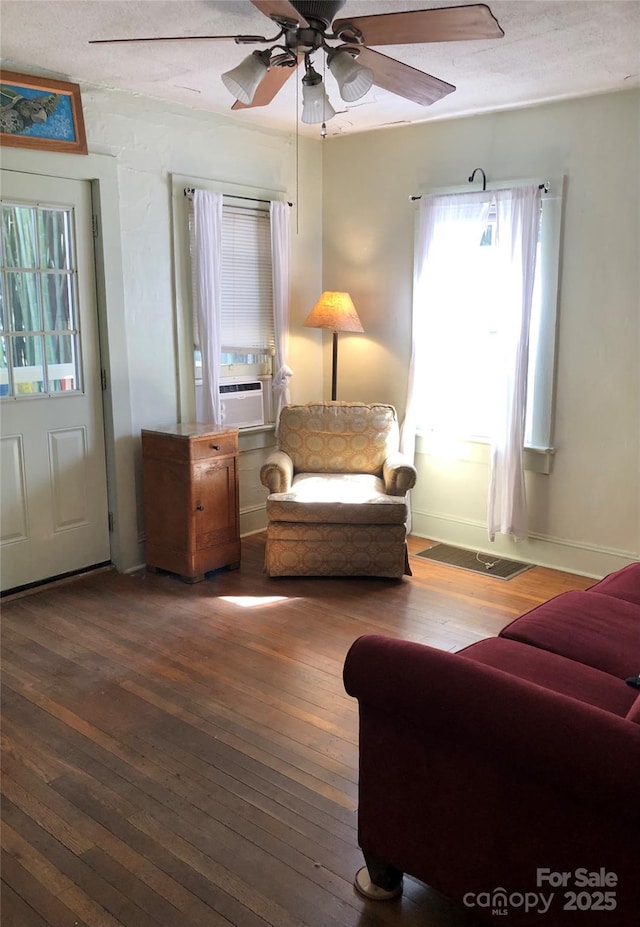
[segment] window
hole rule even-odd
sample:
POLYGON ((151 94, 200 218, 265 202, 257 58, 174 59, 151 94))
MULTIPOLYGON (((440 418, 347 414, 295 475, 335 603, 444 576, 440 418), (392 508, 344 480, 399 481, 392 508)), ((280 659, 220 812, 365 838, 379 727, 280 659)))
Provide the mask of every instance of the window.
MULTIPOLYGON (((501 337, 509 323, 508 313, 500 298, 500 278, 495 269, 496 217, 492 207, 484 233, 479 238, 476 252, 462 267, 453 241, 444 275, 446 281, 437 310, 429 313, 430 321, 421 334, 424 362, 419 384, 420 406, 418 426, 423 435, 443 435, 487 442, 492 431, 492 413, 497 406, 496 391, 501 388, 497 375, 501 337)), ((561 180, 542 198, 530 332, 525 445, 534 448, 548 448, 551 443, 552 407, 561 211, 561 180)))
POLYGON ((57 395, 80 390, 79 335, 77 314, 76 275, 73 233, 73 214, 71 209, 2 203, 2 281, 0 291, 0 396, 17 398, 35 395, 57 395))
MULTIPOLYGON (((268 209, 252 208, 238 205, 234 199, 225 197, 222 224, 222 274, 221 297, 222 305, 221 334, 222 352, 220 360, 223 374, 241 368, 242 372, 265 373, 275 349, 273 306, 270 219, 268 209)), ((195 363, 196 379, 200 378, 201 365, 197 325, 194 321, 195 363)), ((192 213, 190 213, 190 230, 192 230, 192 213)))

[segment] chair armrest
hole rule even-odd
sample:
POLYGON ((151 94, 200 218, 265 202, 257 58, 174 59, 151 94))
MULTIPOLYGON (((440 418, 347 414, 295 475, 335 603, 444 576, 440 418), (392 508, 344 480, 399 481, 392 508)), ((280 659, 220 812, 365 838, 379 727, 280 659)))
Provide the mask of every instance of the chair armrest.
POLYGON ((289 455, 283 451, 279 450, 271 453, 262 466, 260 472, 260 478, 262 485, 269 489, 269 493, 282 493, 290 491, 293 475, 293 462, 289 455))
POLYGON ((383 466, 383 478, 385 486, 385 492, 390 495, 399 496, 405 495, 415 484, 417 476, 416 468, 410 463, 409 459, 399 452, 394 452, 388 456, 383 466))
POLYGON ((444 651, 423 644, 370 635, 357 639, 347 655, 344 671, 345 690, 360 701, 361 722, 375 718, 404 730, 407 742, 421 745, 428 766, 429 754, 451 745, 464 745, 470 771, 474 770, 474 756, 510 767, 512 777, 524 776, 588 806, 597 794, 600 808, 619 809, 626 800, 630 827, 640 824, 640 793, 638 789, 638 770, 640 766, 640 727, 630 721, 461 655, 444 651))

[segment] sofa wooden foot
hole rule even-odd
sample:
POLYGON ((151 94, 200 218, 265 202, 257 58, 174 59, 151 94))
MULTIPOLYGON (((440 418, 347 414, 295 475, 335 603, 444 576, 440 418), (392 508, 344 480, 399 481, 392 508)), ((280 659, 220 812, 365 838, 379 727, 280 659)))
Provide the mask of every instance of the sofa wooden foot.
POLYGON ((403 888, 403 872, 386 863, 366 851, 364 854, 366 865, 357 872, 354 881, 354 886, 359 893, 370 900, 389 900, 401 896, 403 888))

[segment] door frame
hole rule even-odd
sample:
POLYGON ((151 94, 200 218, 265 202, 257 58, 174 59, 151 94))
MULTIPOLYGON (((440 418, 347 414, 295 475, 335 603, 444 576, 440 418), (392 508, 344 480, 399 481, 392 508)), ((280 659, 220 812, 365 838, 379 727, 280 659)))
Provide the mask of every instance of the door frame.
POLYGON ((3 170, 90 182, 92 209, 97 231, 94 244, 100 359, 107 378, 103 398, 108 503, 113 522, 110 537, 111 560, 118 571, 125 572, 139 567, 143 561, 142 549, 138 537, 136 512, 135 447, 131 409, 131 397, 122 266, 117 161, 113 157, 94 154, 83 156, 3 147, 1 165, 3 170))

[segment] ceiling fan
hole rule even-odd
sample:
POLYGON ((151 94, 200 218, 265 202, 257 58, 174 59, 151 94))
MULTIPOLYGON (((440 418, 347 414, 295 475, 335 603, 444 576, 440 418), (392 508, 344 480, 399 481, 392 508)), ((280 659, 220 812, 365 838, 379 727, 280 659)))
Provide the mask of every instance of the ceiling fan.
POLYGON ((90 44, 163 41, 213 41, 232 40, 241 45, 260 44, 268 47, 253 52, 236 67, 222 75, 222 81, 236 99, 231 109, 261 107, 271 102, 300 63, 304 61, 302 122, 312 123, 324 123, 336 114, 324 90, 321 74, 314 69, 311 56, 320 49, 326 54, 328 67, 336 80, 342 99, 349 103, 358 100, 374 85, 425 106, 430 105, 455 90, 455 86, 372 49, 368 46, 393 45, 501 38, 504 32, 486 4, 477 4, 334 19, 346 0, 250 0, 254 5, 280 29, 275 36, 269 38, 257 35, 184 36, 108 39, 93 40, 90 44))

